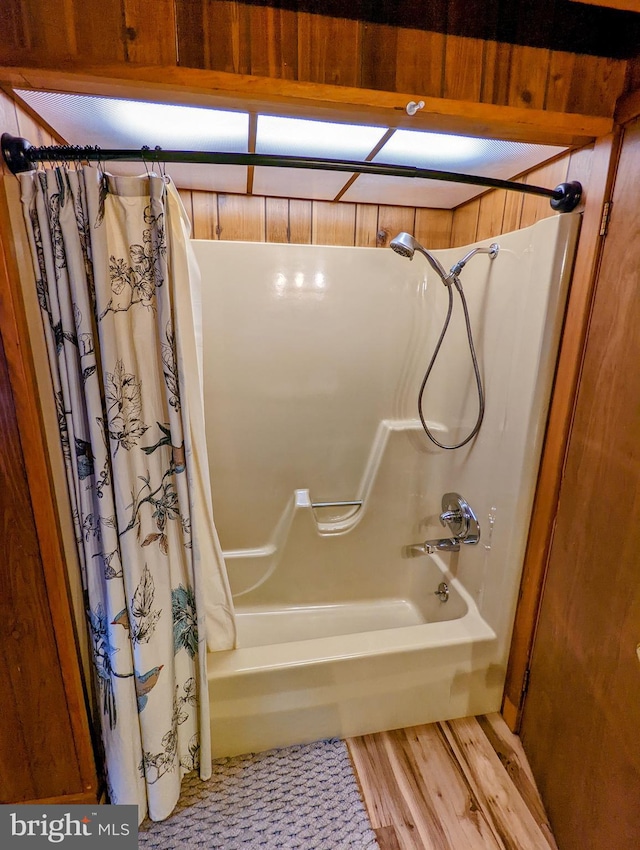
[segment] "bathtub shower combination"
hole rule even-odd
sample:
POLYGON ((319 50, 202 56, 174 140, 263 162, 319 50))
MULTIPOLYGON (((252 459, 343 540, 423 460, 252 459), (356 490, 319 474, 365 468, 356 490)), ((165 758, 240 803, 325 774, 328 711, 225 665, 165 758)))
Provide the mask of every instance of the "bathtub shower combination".
POLYGON ((390 250, 359 248, 193 241, 201 272, 205 411, 215 518, 224 551, 237 614, 238 649, 208 656, 214 756, 230 755, 334 736, 342 737, 499 710, 527 533, 579 215, 566 214, 474 246, 432 252, 411 262, 390 250), (442 284, 436 265, 448 270, 477 247, 484 249, 458 273, 469 310, 455 309, 426 382, 424 378, 447 316, 451 286, 442 284), (422 381, 420 411, 433 440, 427 438, 416 405, 422 381))

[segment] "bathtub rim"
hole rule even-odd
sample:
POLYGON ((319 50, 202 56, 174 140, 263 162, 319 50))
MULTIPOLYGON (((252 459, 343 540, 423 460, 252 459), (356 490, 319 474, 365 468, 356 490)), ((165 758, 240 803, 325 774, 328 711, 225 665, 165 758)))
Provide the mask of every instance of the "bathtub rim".
POLYGON ((247 675, 305 665, 315 665, 366 656, 378 656, 419 651, 426 648, 483 643, 497 640, 497 635, 482 617, 474 600, 458 579, 451 574, 440 555, 425 556, 432 559, 442 574, 444 580, 460 594, 467 606, 467 611, 462 617, 442 621, 324 637, 246 647, 207 654, 208 675, 210 680, 247 675))

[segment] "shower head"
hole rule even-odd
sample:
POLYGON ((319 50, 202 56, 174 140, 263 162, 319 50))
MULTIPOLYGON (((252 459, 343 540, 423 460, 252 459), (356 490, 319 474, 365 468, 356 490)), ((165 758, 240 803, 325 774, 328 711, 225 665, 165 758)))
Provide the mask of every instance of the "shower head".
POLYGON ((447 281, 448 274, 438 260, 429 252, 412 236, 405 232, 401 232, 390 242, 390 246, 395 252, 404 257, 412 259, 416 250, 420 252, 424 256, 445 285, 449 285, 450 281, 447 281))
POLYGON ((390 247, 401 256, 413 259, 416 247, 419 247, 419 243, 409 234, 405 232, 400 232, 390 243, 390 247))

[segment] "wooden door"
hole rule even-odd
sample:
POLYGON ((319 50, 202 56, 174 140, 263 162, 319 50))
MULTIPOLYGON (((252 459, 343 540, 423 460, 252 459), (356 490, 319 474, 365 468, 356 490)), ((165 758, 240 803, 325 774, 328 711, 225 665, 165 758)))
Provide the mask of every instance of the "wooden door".
POLYGON ((640 207, 640 120, 626 128, 613 195, 613 209, 598 280, 560 496, 520 735, 548 812, 560 850, 636 850, 640 845, 640 207))

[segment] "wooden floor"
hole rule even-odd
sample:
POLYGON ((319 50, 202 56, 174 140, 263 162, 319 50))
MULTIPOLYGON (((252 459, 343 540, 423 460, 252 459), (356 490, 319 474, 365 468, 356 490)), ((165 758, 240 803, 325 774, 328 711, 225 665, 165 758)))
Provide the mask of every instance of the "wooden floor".
POLYGON ((500 715, 494 714, 425 725, 348 739, 347 744, 373 828, 381 850, 534 850, 558 850, 519 738, 511 733, 500 715))

